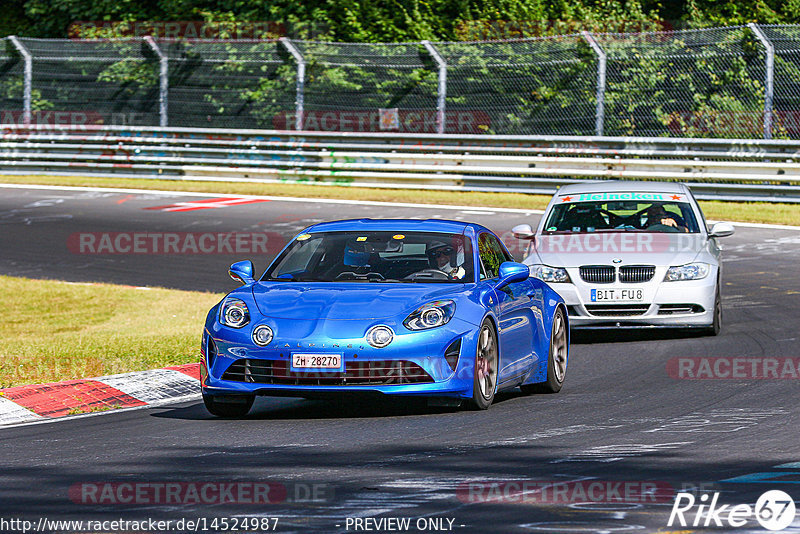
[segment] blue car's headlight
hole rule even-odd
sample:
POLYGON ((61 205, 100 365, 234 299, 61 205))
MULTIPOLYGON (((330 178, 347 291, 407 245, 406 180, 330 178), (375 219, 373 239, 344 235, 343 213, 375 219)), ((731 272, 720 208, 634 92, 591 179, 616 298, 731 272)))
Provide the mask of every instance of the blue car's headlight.
POLYGON ((670 267, 667 272, 665 277, 665 281, 673 281, 696 280, 705 278, 710 273, 710 265, 697 262, 699 263, 691 263, 679 266, 670 267))
POLYGON ((242 300, 228 297, 220 307, 219 321, 221 324, 235 328, 241 328, 248 324, 250 320, 250 315, 247 306, 242 300))
POLYGON ((456 305, 454 301, 450 300, 442 300, 429 303, 422 306, 409 315, 403 322, 404 326, 410 330, 423 330, 438 327, 447 323, 454 315, 456 305))

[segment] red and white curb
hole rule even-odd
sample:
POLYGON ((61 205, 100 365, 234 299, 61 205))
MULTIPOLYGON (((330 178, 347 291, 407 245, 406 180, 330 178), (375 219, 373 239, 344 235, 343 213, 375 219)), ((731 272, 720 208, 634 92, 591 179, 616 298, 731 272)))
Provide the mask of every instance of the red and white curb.
POLYGON ((166 368, 105 376, 95 378, 15 387, 0 389, 0 426, 44 421, 56 418, 111 411, 126 408, 163 405, 169 403, 195 400, 200 398, 199 378, 199 364, 188 364, 166 368))

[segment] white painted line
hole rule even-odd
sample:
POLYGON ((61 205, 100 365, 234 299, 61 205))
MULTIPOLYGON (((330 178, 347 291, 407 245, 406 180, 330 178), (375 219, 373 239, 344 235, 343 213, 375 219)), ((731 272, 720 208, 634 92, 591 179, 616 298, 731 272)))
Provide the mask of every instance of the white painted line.
POLYGON ((192 397, 199 397, 200 389, 198 380, 178 371, 167 369, 157 369, 148 371, 128 373, 95 378, 93 380, 101 382, 119 390, 137 399, 150 404, 166 401, 174 401, 179 398, 192 397))
MULTIPOLYGON (((544 210, 528 209, 502 208, 475 206, 426 204, 355 200, 293 197, 253 195, 242 195, 236 194, 236 198, 244 198, 277 201, 333 204, 379 206, 407 207, 412 208, 458 210, 473 210, 477 209, 508 213, 533 214, 543 214, 544 210)), ((23 184, 0 184, 0 188, 19 189, 56 190, 95 192, 107 192, 131 194, 157 194, 173 196, 180 196, 203 197, 207 198, 217 196, 222 193, 212 193, 133 189, 66 186, 31 185, 23 184)))
MULTIPOLYGON (((235 194, 237 197, 275 201, 351 205, 402 207, 428 209, 468 211, 477 214, 486 211, 505 213, 514 213, 528 215, 543 215, 545 210, 531 209, 503 208, 487 206, 474 206, 409 203, 315 198, 291 197, 235 194)), ((155 195, 201 197, 209 198, 222 193, 213 193, 174 191, 72 186, 58 186, 27 184, 0 184, 0 188, 17 189, 81 191, 90 192, 103 192, 133 194, 151 194, 155 195)), ((737 227, 750 228, 800 231, 800 226, 728 221, 737 227)), ((708 223, 719 222, 709 220, 708 223)))
MULTIPOLYGON (((731 221, 725 221, 730 223, 737 227, 741 227, 763 229, 795 230, 800 232, 800 226, 784 225, 771 224, 757 223, 751 223, 731 221)), ((715 221, 709 220, 708 223, 710 224, 714 224, 722 221, 715 221)))
POLYGON ((0 397, 0 426, 11 425, 44 419, 43 417, 17 404, 9 399, 0 397))

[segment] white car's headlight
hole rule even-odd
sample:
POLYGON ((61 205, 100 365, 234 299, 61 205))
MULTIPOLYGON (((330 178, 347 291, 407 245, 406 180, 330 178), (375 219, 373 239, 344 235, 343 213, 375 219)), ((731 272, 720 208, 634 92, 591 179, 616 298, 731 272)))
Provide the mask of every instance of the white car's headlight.
POLYGON ((404 326, 410 330, 418 331, 438 327, 447 323, 454 315, 456 305, 454 301, 450 300, 442 300, 429 303, 422 306, 409 315, 403 322, 404 326))
POLYGON ((236 328, 241 328, 249 323, 250 319, 249 311, 246 305, 242 300, 234 298, 226 298, 220 308, 219 322, 224 325, 236 328))
POLYGON ((701 263, 691 263, 679 266, 670 267, 667 272, 665 277, 665 281, 674 281, 697 280, 705 278, 710 273, 710 265, 705 263, 701 263))
POLYGON ((533 277, 546 282, 561 283, 565 283, 570 282, 570 278, 566 270, 566 269, 539 264, 529 265, 530 275, 533 277))

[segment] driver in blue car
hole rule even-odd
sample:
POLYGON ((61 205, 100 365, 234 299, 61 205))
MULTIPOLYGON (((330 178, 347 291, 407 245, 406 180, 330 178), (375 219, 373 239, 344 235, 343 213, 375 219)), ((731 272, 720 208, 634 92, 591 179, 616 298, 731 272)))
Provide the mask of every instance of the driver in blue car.
POLYGON ((432 267, 446 273, 452 279, 461 279, 465 274, 465 269, 458 263, 453 266, 454 257, 457 253, 453 246, 440 242, 433 242, 429 247, 427 253, 432 267))

